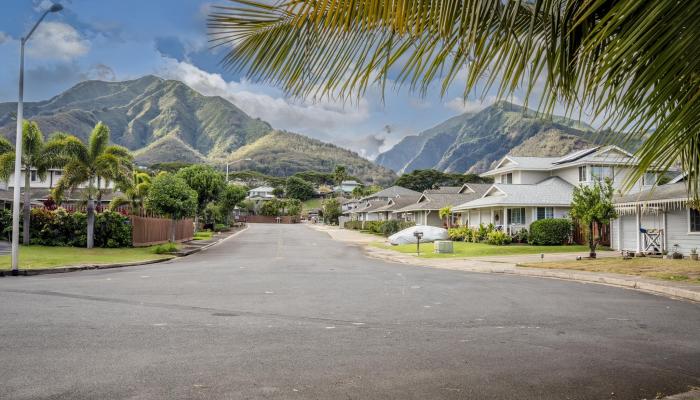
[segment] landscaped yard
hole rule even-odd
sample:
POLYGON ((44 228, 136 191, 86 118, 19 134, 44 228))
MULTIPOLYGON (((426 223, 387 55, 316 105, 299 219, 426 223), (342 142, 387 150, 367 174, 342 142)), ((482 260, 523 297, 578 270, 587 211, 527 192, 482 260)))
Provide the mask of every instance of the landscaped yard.
POLYGON ((213 232, 208 230, 199 230, 201 231, 197 231, 194 235, 193 240, 207 240, 212 239, 213 235, 213 232))
MULTIPOLYGON (((522 244, 514 244, 502 246, 491 245, 483 243, 453 242, 454 253, 450 254, 436 254, 432 243, 420 244, 421 252, 420 257, 431 258, 457 258, 487 256, 499 256, 525 254, 554 253, 579 252, 587 252, 589 247, 580 245, 552 246, 538 246, 522 244)), ((381 243, 375 246, 405 253, 416 254, 416 244, 411 244, 393 246, 381 243)))
POLYGON ((315 198, 302 202, 302 207, 303 211, 307 211, 311 209, 316 209, 321 208, 322 204, 322 199, 320 198, 315 198))
POLYGON ((642 276, 652 278, 693 283, 700 284, 700 261, 695 261, 686 259, 682 260, 670 260, 658 258, 645 257, 635 258, 625 260, 620 257, 614 257, 591 260, 587 259, 576 261, 550 262, 523 264, 518 266, 527 267, 554 269, 564 269, 596 272, 600 272, 642 276))
MULTIPOLYGON (((105 264, 133 262, 150 260, 163 258, 169 255, 154 254, 152 247, 132 248, 95 248, 91 249, 72 247, 25 246, 24 246, 20 246, 20 269, 33 269, 80 265, 85 264, 105 264)), ((11 266, 11 255, 0 256, 0 270, 9 270, 11 266)))

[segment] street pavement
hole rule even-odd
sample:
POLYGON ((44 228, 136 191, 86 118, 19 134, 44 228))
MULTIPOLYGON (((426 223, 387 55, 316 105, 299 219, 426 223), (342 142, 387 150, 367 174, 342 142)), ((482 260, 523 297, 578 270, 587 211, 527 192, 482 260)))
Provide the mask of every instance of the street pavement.
POLYGON ((0 399, 529 399, 650 399, 682 392, 700 384, 700 305, 631 290, 569 281, 455 271, 389 263, 365 257, 361 247, 334 241, 326 234, 301 225, 252 224, 248 230, 199 254, 156 265, 38 276, 0 278, 0 399))

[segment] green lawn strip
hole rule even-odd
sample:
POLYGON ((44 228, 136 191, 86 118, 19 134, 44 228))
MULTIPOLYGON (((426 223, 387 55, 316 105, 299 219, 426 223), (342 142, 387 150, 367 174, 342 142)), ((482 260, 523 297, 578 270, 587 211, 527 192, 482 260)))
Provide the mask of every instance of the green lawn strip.
MULTIPOLYGON (((498 246, 481 243, 453 242, 454 253, 450 254, 435 254, 433 243, 421 244, 421 252, 420 257, 429 258, 458 258, 471 257, 494 256, 501 256, 525 254, 580 252, 587 252, 589 247, 580 245, 552 246, 538 246, 522 244, 514 244, 502 246, 498 246)), ((416 254, 416 244, 410 244, 393 246, 382 243, 372 244, 377 247, 412 254, 416 254)))
POLYGON ((561 269, 632 275, 664 280, 700 284, 700 261, 686 260, 672 260, 650 257, 633 258, 626 260, 619 257, 610 258, 574 260, 570 261, 526 263, 518 265, 524 267, 555 269, 561 269))
MULTIPOLYGON (((91 264, 108 264, 144 261, 164 258, 170 256, 162 254, 154 254, 152 247, 128 248, 95 248, 91 249, 71 247, 27 246, 20 246, 20 269, 34 269, 53 268, 91 264)), ((0 270, 9 270, 11 266, 11 255, 0 256, 0 270)))
POLYGON ((321 208, 322 203, 322 199, 320 198, 315 198, 302 202, 302 207, 303 211, 307 211, 311 209, 316 209, 321 208))
POLYGON ((212 238, 213 236, 213 232, 211 231, 199 231, 195 233, 194 236, 193 240, 208 240, 212 238))

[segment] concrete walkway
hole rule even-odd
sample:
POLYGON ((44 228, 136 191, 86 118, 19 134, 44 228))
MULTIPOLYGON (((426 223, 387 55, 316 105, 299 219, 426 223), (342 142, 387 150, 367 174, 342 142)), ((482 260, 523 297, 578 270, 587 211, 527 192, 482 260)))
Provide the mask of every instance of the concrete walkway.
MULTIPOLYGON (((611 285, 640 290, 671 297, 700 302, 700 285, 682 283, 645 278, 640 276, 556 269, 545 269, 518 267, 517 264, 540 261, 540 254, 457 258, 451 259, 420 258, 413 255, 371 246, 372 243, 381 243, 385 242, 381 237, 325 225, 308 225, 313 228, 327 233, 335 240, 363 246, 368 256, 385 261, 429 267, 472 272, 513 274, 529 276, 572 280, 611 285)), ((587 253, 557 253, 545 255, 546 261, 572 260, 579 256, 587 256, 587 253)), ((614 257, 619 256, 616 252, 601 252, 598 257, 614 257)))

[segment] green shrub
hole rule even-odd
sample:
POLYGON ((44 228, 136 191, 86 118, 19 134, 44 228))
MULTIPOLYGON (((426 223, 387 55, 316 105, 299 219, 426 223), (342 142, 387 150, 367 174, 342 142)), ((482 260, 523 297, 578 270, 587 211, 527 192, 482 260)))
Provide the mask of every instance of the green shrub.
POLYGON ((471 229, 467 227, 457 227, 448 229, 448 235, 451 240, 456 241, 471 241, 471 229))
POLYGON ((0 236, 3 238, 8 238, 8 241, 11 236, 12 224, 12 213, 11 209, 0 209, 0 236))
POLYGON ((528 241, 528 233, 527 229, 523 228, 520 231, 516 232, 512 239, 513 239, 513 242, 522 243, 527 243, 528 241))
POLYGON ((214 229, 214 231, 219 232, 225 232, 230 231, 230 227, 228 225, 222 224, 215 224, 214 229))
POLYGON ((349 221, 345 222, 344 227, 346 229, 356 230, 360 230, 362 225, 361 221, 357 221, 353 220, 354 221, 349 221))
POLYGON ((472 234, 471 241, 474 243, 479 243, 487 239, 488 233, 493 231, 495 227, 491 224, 487 225, 480 224, 479 226, 471 231, 471 236, 472 234))
POLYGON ((530 244, 541 245, 559 245, 570 242, 569 241, 572 229, 572 224, 570 220, 561 218, 554 218, 550 219, 544 219, 536 221, 531 224, 528 241, 530 244))
POLYGON ((106 211, 96 215, 95 226, 95 238, 94 243, 96 247, 107 247, 111 248, 128 247, 132 246, 132 231, 129 218, 117 212, 111 211, 106 211))
POLYGON ((511 243, 511 237, 506 233, 502 231, 492 231, 487 234, 486 243, 493 245, 506 245, 511 243))
POLYGON ((170 242, 162 244, 153 247, 152 250, 155 254, 167 254, 177 252, 179 249, 178 245, 174 243, 170 242))

